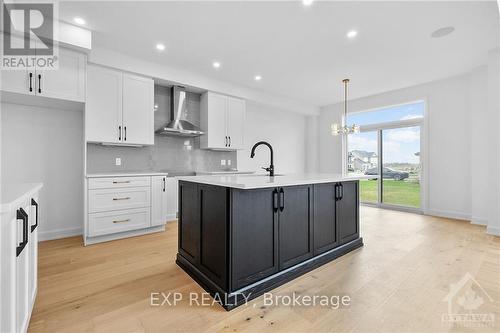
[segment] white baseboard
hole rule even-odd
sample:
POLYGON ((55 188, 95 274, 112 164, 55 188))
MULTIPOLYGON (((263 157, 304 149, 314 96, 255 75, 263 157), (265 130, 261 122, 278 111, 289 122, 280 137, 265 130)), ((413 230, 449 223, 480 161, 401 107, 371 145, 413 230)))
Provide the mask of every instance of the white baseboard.
POLYGON ((483 226, 487 226, 488 224, 488 223, 487 219, 473 216, 471 219, 471 224, 483 226))
POLYGON ((487 233, 488 234, 496 236, 500 236, 500 227, 494 227, 488 226, 486 231, 487 233))
POLYGON ((470 221, 472 219, 471 218, 470 214, 462 213, 463 212, 445 211, 439 210, 427 209, 424 214, 434 216, 447 218, 454 219, 470 221))
POLYGON ((42 241, 51 240, 70 237, 75 236, 82 235, 82 227, 77 227, 79 228, 57 229, 59 230, 38 231, 38 235, 39 241, 42 241))

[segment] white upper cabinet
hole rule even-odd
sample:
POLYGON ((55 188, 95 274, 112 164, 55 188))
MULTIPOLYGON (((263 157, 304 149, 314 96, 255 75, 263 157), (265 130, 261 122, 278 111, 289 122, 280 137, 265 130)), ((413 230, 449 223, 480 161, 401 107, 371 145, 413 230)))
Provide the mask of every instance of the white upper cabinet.
MULTIPOLYGON (((58 65, 58 69, 49 70, 45 70, 35 67, 25 70, 2 70, 0 90, 4 91, 35 96, 41 96, 70 101, 85 102, 85 73, 86 57, 84 54, 62 48, 59 48, 58 65)), ((21 43, 23 40, 14 36, 12 44, 21 43)))
POLYGON ((100 143, 122 145, 154 145, 154 83, 152 79, 125 73, 115 70, 93 65, 87 65, 87 94, 85 110, 85 131, 86 141, 100 143))
POLYGON ((123 124, 124 134, 123 136, 124 142, 131 144, 145 144, 154 145, 154 83, 151 79, 129 74, 124 74, 123 79, 123 124))
POLYGON ((80 53, 60 48, 59 51, 59 66, 57 70, 37 70, 36 75, 36 89, 35 94, 43 96, 81 102, 85 102, 85 66, 86 60, 84 55, 80 53))
POLYGON ((87 69, 87 94, 85 110, 85 129, 86 141, 93 142, 118 143, 122 143, 122 91, 123 77, 122 72, 88 64, 87 69))
POLYGON ((230 150, 242 149, 244 144, 244 129, 246 106, 244 100, 214 93, 208 92, 202 95, 201 104, 201 126, 205 133, 201 138, 200 142, 201 148, 207 149, 230 150))

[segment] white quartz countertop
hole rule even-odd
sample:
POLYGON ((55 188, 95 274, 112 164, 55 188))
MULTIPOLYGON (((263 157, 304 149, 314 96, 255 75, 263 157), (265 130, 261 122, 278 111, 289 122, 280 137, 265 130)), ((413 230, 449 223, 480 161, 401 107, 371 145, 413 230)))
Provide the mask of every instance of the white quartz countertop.
POLYGON ((225 170, 223 171, 196 171, 196 175, 222 175, 241 174, 254 174, 255 172, 256 171, 246 170, 225 170))
POLYGON ((90 173, 85 176, 88 178, 98 178, 117 177, 130 177, 151 176, 164 176, 169 174, 166 172, 159 172, 153 171, 151 172, 127 172, 105 173, 90 173))
POLYGON ((326 183, 348 181, 364 179, 374 179, 378 176, 367 176, 363 175, 359 176, 344 176, 340 174, 318 173, 302 173, 300 174, 277 175, 274 177, 270 177, 267 175, 260 174, 240 175, 213 175, 199 176, 179 177, 178 180, 205 184, 235 188, 240 189, 253 189, 283 186, 305 185, 312 184, 326 183))
POLYGON ((0 183, 0 213, 7 212, 18 208, 17 206, 27 198, 31 196, 38 191, 43 187, 42 183, 0 183))

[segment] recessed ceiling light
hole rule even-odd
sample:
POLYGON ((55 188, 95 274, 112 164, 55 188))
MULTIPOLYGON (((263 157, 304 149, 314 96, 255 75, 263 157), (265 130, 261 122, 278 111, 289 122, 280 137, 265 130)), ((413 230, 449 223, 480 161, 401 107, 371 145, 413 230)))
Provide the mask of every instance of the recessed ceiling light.
POLYGON ((212 66, 215 68, 220 68, 221 66, 220 62, 214 61, 216 62, 213 62, 212 66))
POLYGON ((440 38, 450 34, 453 32, 454 32, 455 28, 451 26, 446 26, 448 27, 445 27, 438 29, 431 34, 431 37, 436 38, 440 38))
POLYGON ((315 0, 302 0, 303 5, 306 6, 310 6, 313 2, 315 0))
POLYGON ((257 75, 254 77, 255 81, 259 81, 263 78, 262 77, 261 75, 257 75))
POLYGON ((165 45, 160 43, 156 44, 156 49, 160 51, 164 51, 165 49, 165 45))
POLYGON ((352 39, 356 37, 358 33, 356 30, 351 30, 347 32, 346 36, 350 39, 352 39))
POLYGON ((73 20, 76 24, 83 25, 87 24, 86 23, 86 22, 83 18, 79 17, 75 17, 73 20))

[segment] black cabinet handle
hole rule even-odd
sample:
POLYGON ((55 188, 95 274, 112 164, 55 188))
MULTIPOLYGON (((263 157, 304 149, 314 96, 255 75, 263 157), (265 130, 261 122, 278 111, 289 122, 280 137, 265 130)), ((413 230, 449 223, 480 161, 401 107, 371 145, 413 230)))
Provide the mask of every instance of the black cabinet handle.
POLYGON ((278 191, 279 190, 275 189, 273 191, 273 208, 274 212, 277 212, 278 210, 278 191))
POLYGON ((38 77, 38 93, 41 93, 42 92, 41 87, 41 74, 39 74, 38 77))
POLYGON ((128 127, 124 126, 124 141, 128 140, 127 139, 127 128, 128 127))
POLYGON ((343 196, 343 185, 341 184, 339 184, 339 200, 342 200, 343 196))
POLYGON ((23 222, 23 239, 21 243, 16 247, 16 257, 18 257, 22 252, 26 246, 28 242, 28 216, 24 209, 21 208, 17 210, 16 219, 18 220, 22 220, 23 222))
POLYGON ((38 227, 39 215, 39 206, 37 202, 32 198, 31 201, 31 205, 35 206, 36 214, 36 221, 35 225, 31 225, 31 232, 32 232, 38 227))
POLYGON ((165 192, 166 188, 166 179, 167 178, 163 177, 163 192, 165 192))
POLYGON ((119 126, 119 141, 121 141, 121 132, 122 134, 121 126, 119 126))
POLYGON ((229 147, 231 147, 231 138, 229 135, 228 139, 229 137, 229 147))
POLYGON ((32 92, 33 90, 32 85, 32 81, 33 73, 30 72, 29 75, 29 91, 32 92))
POLYGON ((281 212, 284 210, 285 202, 284 203, 285 197, 283 188, 280 188, 279 195, 280 193, 280 197, 279 202, 280 200, 279 208, 281 212))
POLYGON ((225 136, 225 147, 228 147, 228 138, 229 137, 225 136))
POLYGON ((340 190, 339 184, 335 184, 335 200, 339 200, 340 199, 339 188, 340 190))

